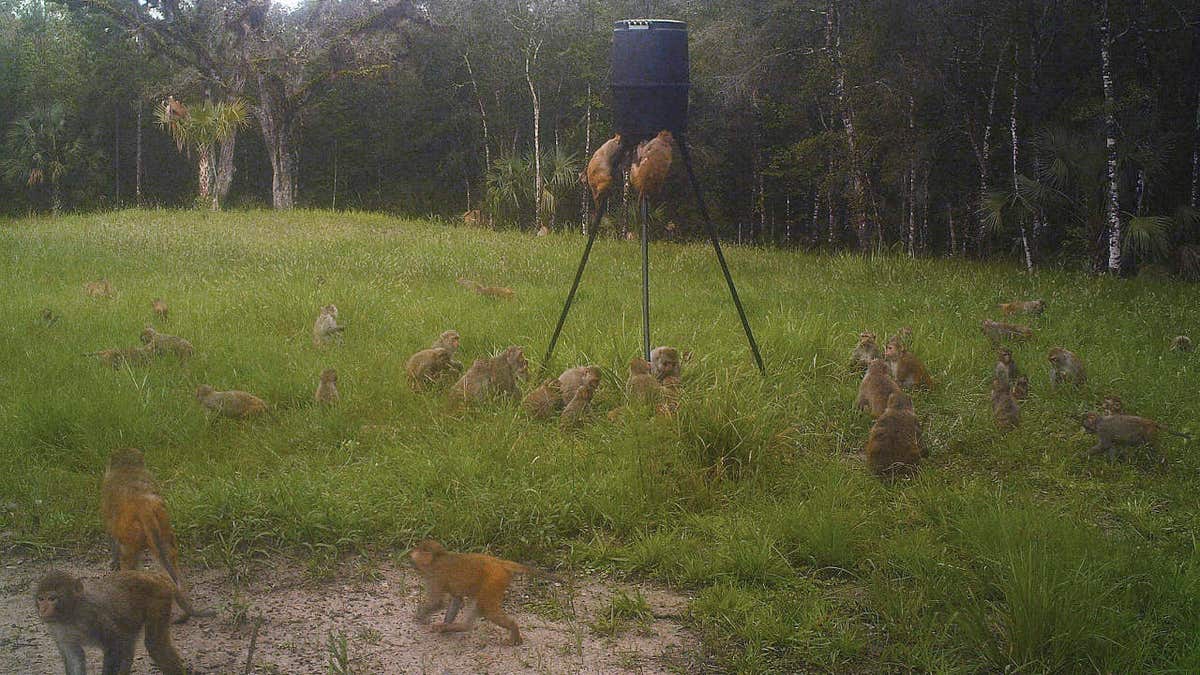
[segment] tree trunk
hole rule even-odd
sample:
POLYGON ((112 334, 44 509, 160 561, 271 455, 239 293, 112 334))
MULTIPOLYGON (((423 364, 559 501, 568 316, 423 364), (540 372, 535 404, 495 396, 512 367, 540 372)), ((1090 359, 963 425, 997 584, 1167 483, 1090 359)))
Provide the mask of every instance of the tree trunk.
POLYGON ((52 216, 58 217, 62 209, 62 202, 60 185, 57 180, 52 180, 50 188, 51 208, 52 216))
POLYGON ((1191 197, 1191 205, 1195 208, 1200 209, 1200 88, 1198 86, 1196 111, 1194 129, 1192 168, 1191 197))
POLYGON ((210 198, 212 189, 212 164, 213 160, 211 147, 203 147, 198 150, 198 196, 200 200, 207 200, 210 198))
POLYGON ((1121 225, 1119 206, 1118 178, 1117 128, 1115 118, 1115 98, 1110 56, 1112 38, 1108 12, 1108 0, 1101 0, 1100 39, 1106 144, 1106 165, 1108 182, 1106 200, 1106 215, 1108 234, 1108 272, 1115 274, 1121 271, 1121 225))
MULTIPOLYGON (((977 150, 977 160, 979 165, 980 183, 978 196, 980 209, 986 199, 989 186, 990 141, 999 76, 1004 49, 997 59, 988 98, 987 115, 984 126, 982 142, 977 150)), ((980 217, 977 229, 977 254, 982 257, 984 253, 984 245, 987 239, 986 224, 980 217)))
POLYGON ((469 75, 473 91, 477 100, 478 107, 480 112, 485 160, 484 172, 486 173, 490 168, 491 164, 490 159, 490 139, 486 111, 485 107, 481 98, 468 53, 463 56, 469 75))
POLYGON ((922 217, 920 245, 921 250, 926 251, 928 246, 928 235, 929 189, 930 165, 927 161, 922 184, 922 217))
POLYGON ((142 125, 143 103, 139 98, 137 113, 136 148, 135 187, 135 193, 136 203, 138 207, 142 207, 142 186, 143 166, 142 143, 142 125))
POLYGON ((950 241, 949 250, 949 256, 952 257, 956 254, 957 246, 957 239, 952 207, 947 203, 948 223, 950 241))
POLYGON ((119 104, 115 106, 114 121, 114 206, 119 209, 121 200, 120 191, 120 106, 119 104))
POLYGON ((909 98, 909 117, 908 122, 910 142, 914 144, 910 152, 910 160, 908 182, 908 230, 907 251, 910 258, 915 257, 916 221, 916 188, 915 184, 917 167, 917 163, 915 139, 915 102, 914 98, 910 93, 909 98))
POLYGON ((531 74, 531 60, 535 62, 541 44, 531 39, 529 47, 526 52, 525 65, 525 76, 531 97, 533 116, 533 147, 535 170, 534 195, 534 231, 540 227, 542 214, 542 174, 540 144, 540 105, 538 95, 531 74))
MULTIPOLYGON (((588 236, 588 223, 590 214, 591 198, 590 190, 585 180, 581 180, 581 231, 584 236, 588 236)), ((591 122, 592 112, 591 108, 592 88, 589 82, 587 89, 585 124, 585 152, 583 157, 585 163, 591 159, 591 122)))
POLYGON ((840 15, 836 0, 830 0, 827 5, 826 28, 826 45, 834 69, 836 98, 846 137, 852 187, 850 203, 850 210, 854 225, 860 251, 864 252, 869 249, 871 234, 866 214, 866 189, 864 177, 860 173, 857 155, 857 138, 852 112, 845 91, 846 72, 841 57, 840 46, 841 42, 840 15))
POLYGON ((234 159, 237 130, 227 140, 219 144, 218 160, 216 170, 214 203, 225 203, 231 188, 233 177, 235 172, 234 159))
MULTIPOLYGON (((1014 46, 1012 81, 1013 85, 1012 94, 1012 104, 1010 118, 1012 173, 1014 195, 1019 195, 1020 186, 1019 182, 1018 161, 1019 142, 1017 121, 1019 85, 1018 72, 1018 49, 1014 46)), ((1033 272, 1033 267, 1031 249, 1024 217, 1020 216, 1019 228, 1027 272, 1033 272)))
POLYGON ((262 74, 258 75, 260 103, 254 109, 257 116, 272 168, 272 202, 275 209, 285 210, 293 208, 295 204, 295 183, 296 157, 294 147, 296 133, 295 120, 282 97, 271 89, 262 74))

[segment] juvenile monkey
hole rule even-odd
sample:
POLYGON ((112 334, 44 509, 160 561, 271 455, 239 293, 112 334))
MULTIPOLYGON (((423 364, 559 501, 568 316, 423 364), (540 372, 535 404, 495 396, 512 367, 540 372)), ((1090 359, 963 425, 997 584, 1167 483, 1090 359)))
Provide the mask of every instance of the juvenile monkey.
POLYGON ((1098 436, 1098 443, 1090 449, 1093 454, 1105 452, 1111 462, 1116 458, 1117 448, 1144 445, 1153 445, 1158 432, 1162 431, 1191 441, 1190 435, 1171 430, 1156 422, 1147 418, 1120 414, 1102 416, 1093 412, 1084 416, 1082 423, 1083 429, 1098 436))
POLYGON ((1024 401, 1028 398, 1029 392, 1029 381, 1027 376, 1022 374, 1017 377, 1012 386, 1012 393, 1014 398, 1018 401, 1024 401))
POLYGON ((146 365, 151 361, 154 354, 152 350, 146 346, 139 347, 117 348, 106 349, 91 353, 85 355, 98 357, 101 363, 110 368, 118 369, 125 365, 138 366, 146 365))
POLYGON ((908 395, 900 391, 896 391, 889 395, 886 408, 874 423, 871 429, 866 448, 867 462, 874 473, 881 475, 892 475, 909 473, 916 468, 922 456, 920 437, 920 426, 915 414, 911 400, 908 395))
POLYGON ((870 415, 874 418, 880 417, 886 410, 889 398, 894 393, 901 392, 901 388, 891 377, 887 363, 882 359, 876 359, 869 364, 865 376, 860 384, 856 406, 858 410, 868 410, 870 415))
POLYGON ((582 422, 590 408, 591 402, 600 383, 598 368, 594 376, 590 374, 578 388, 570 402, 565 407, 560 418, 560 427, 564 429, 574 428, 582 422))
POLYGON ((1019 313, 1037 315, 1041 315, 1044 311, 1046 304, 1044 300, 1039 299, 1031 301, 1017 301, 1002 303, 998 306, 1005 316, 1019 313))
POLYGON ((522 348, 518 346, 511 346, 500 354, 490 359, 476 359, 471 366, 452 387, 450 393, 450 401, 474 403, 480 402, 495 394, 505 395, 514 398, 520 398, 519 382, 527 376, 528 366, 522 348))
POLYGON ((1082 360, 1073 353, 1063 348, 1055 347, 1048 352, 1048 359, 1051 365, 1050 379, 1052 384, 1057 385, 1065 383, 1080 386, 1086 383, 1086 374, 1082 360))
POLYGON ((1171 348, 1173 351, 1186 352, 1193 352, 1193 344, 1191 339, 1185 335, 1178 335, 1171 340, 1171 348))
POLYGON ((84 284, 85 293, 90 297, 99 298, 108 298, 113 296, 115 291, 111 283, 106 278, 101 280, 88 282, 84 284))
POLYGON ((340 339, 340 335, 345 327, 337 324, 338 309, 336 305, 330 304, 321 308, 318 316, 314 323, 313 332, 313 342, 315 346, 321 346, 328 343, 336 337, 340 339))
POLYGON ((881 358, 882 354, 876 342, 876 334, 872 332, 863 332, 859 334, 859 342, 852 352, 850 364, 852 369, 865 369, 871 361, 881 358))
POLYGON ((997 428, 1004 430, 1014 428, 1020 423, 1020 408, 1007 382, 996 376, 992 382, 992 391, 991 398, 994 421, 997 428))
POLYGON ((467 210, 462 216, 464 224, 468 226, 477 227, 481 226, 485 227, 488 225, 487 218, 478 210, 467 210))
POLYGON ((1015 383, 1016 379, 1020 375, 1019 370, 1013 358, 1011 350, 1001 347, 998 351, 997 362, 994 369, 994 377, 1002 382, 1007 386, 1015 383))
POLYGON ((511 288, 500 286, 486 286, 480 285, 475 288, 475 292, 486 297, 490 297, 502 299, 512 299, 515 295, 515 291, 511 288))
POLYGON ((456 372, 450 351, 442 347, 434 347, 416 352, 407 361, 405 367, 411 387, 416 391, 420 391, 432 383, 436 382, 447 373, 456 372))
POLYGON ((654 139, 639 143, 636 152, 636 158, 630 169, 630 183, 641 197, 652 197, 657 195, 664 185, 669 174, 673 151, 673 136, 669 130, 661 130, 654 139))
POLYGON ((981 322, 981 331, 991 342, 996 343, 1006 339, 1019 340, 1023 340, 1032 337, 1033 332, 1029 327, 993 321, 986 319, 981 322))
POLYGON ((174 354, 181 360, 186 360, 193 355, 194 349, 190 341, 179 337, 158 332, 151 326, 147 324, 140 335, 140 340, 145 345, 156 355, 174 354))
POLYGON ((617 160, 621 143, 621 135, 617 134, 599 147, 590 159, 585 170, 580 176, 581 182, 589 186, 595 204, 599 204, 609 191, 613 183, 617 160))
POLYGON ((162 298, 155 298, 151 304, 153 313, 161 321, 166 322, 169 317, 169 309, 167 304, 162 298))
POLYGON ((894 379, 902 388, 925 387, 933 387, 933 382, 921 360, 914 354, 910 352, 899 341, 891 340, 885 348, 884 358, 894 379))
MULTIPOLYGON (((111 569, 116 570, 137 569, 142 552, 149 549, 175 585, 182 590, 175 539, 166 510, 165 503, 150 472, 146 469, 143 454, 135 448, 113 450, 102 482, 101 497, 101 511, 111 545, 111 569)), ((179 622, 185 621, 191 616, 212 616, 212 612, 198 612, 193 609, 181 590, 177 595, 180 606, 184 613, 179 622)))
POLYGON ((178 588, 162 573, 132 570, 119 571, 90 583, 88 588, 77 578, 65 572, 51 570, 40 579, 34 591, 34 598, 40 620, 45 624, 63 659, 67 675, 87 675, 85 646, 99 646, 103 651, 103 674, 110 675, 129 673, 134 659, 137 635, 144 630, 144 643, 152 662, 166 675, 185 675, 186 669, 178 652, 171 641, 170 624, 172 601, 179 596, 178 588))
POLYGON ((244 391, 237 390, 217 391, 208 385, 200 385, 196 391, 196 398, 204 408, 223 416, 233 418, 243 419, 257 416, 268 411, 268 405, 261 399, 244 391))
POLYGON ((432 348, 443 348, 449 353, 450 357, 449 366, 457 372, 463 371, 463 364, 453 358, 460 347, 460 334, 455 330, 445 330, 431 345, 432 348))
POLYGON ((626 393, 630 401, 646 405, 656 405, 662 400, 664 393, 664 384, 651 374, 651 364, 639 357, 634 357, 629 364, 629 377, 626 384, 626 393))
POLYGON ((652 350, 650 354, 651 374, 662 383, 667 377, 681 378, 681 365, 679 351, 673 347, 661 346, 652 350))
POLYGON ((433 632, 461 632, 471 630, 479 614, 509 631, 509 644, 520 644, 521 636, 516 622, 504 613, 501 605, 513 573, 537 575, 555 579, 553 575, 510 561, 483 554, 463 554, 450 552, 434 540, 425 540, 416 545, 409 555, 425 586, 425 598, 416 611, 415 618, 420 623, 426 623, 430 615, 446 606, 447 596, 452 600, 447 619, 453 621, 464 598, 475 598, 475 605, 467 611, 465 622, 435 624, 433 632))
POLYGON ((563 403, 559 380, 551 378, 545 380, 542 384, 527 395, 521 403, 530 416, 536 419, 546 419, 558 413, 563 408, 563 403))
POLYGON ((336 384, 338 379, 336 370, 332 368, 326 368, 320 373, 318 385, 314 395, 314 400, 317 404, 328 405, 332 405, 340 400, 340 395, 336 384))
POLYGON ((592 383, 598 384, 601 377, 601 369, 597 366, 591 365, 574 367, 563 372, 558 379, 563 405, 569 405, 581 388, 592 383))

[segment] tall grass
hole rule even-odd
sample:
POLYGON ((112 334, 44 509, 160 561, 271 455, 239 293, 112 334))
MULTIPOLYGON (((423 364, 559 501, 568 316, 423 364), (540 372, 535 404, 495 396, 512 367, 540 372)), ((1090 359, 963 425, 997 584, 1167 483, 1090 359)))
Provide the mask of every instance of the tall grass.
POLYGON ((734 248, 727 252, 768 366, 766 379, 756 373, 710 249, 700 244, 655 244, 652 255, 654 342, 690 349, 682 411, 674 421, 628 415, 609 423, 603 413, 621 404, 625 363, 639 350, 638 261, 634 243, 600 240, 550 370, 589 361, 605 370, 594 423, 573 434, 530 420, 510 404, 451 413, 438 393, 413 394, 403 380, 403 360, 447 327, 460 330, 466 359, 524 344, 536 370, 583 242, 574 236, 482 232, 351 212, 124 212, 0 224, 0 432, 0 542, 81 552, 101 545, 97 485, 110 449, 140 446, 163 484, 187 562, 227 566, 240 575, 246 562, 285 553, 305 555, 319 574, 349 551, 396 551, 429 534, 450 545, 554 565, 655 579, 694 593, 690 617, 724 667, 739 670, 1193 671, 1200 658, 1200 554, 1197 549, 1196 448, 1171 438, 1126 464, 1091 458, 1076 418, 1107 393, 1119 393, 1129 409, 1196 432, 1199 359, 1165 349, 1171 336, 1200 327, 1196 288, 1156 279, 1117 280, 1052 269, 1028 276, 1007 265, 734 248), (870 423, 851 406, 859 379, 844 366, 859 330, 888 334, 907 324, 938 386, 915 398, 932 456, 913 479, 882 485, 857 460, 870 423), (1034 297, 1049 301, 1034 340, 1013 349, 1034 390, 1018 430, 1000 436, 992 428, 986 395, 994 355, 977 327, 1000 300, 1034 297), (81 354, 133 343, 160 295, 173 307, 167 331, 194 341, 196 358, 112 372, 81 354), (270 417, 247 423, 205 418, 191 395, 198 384, 250 390, 273 404, 270 417), (1044 352, 1055 344, 1070 347, 1088 363, 1090 384, 1079 390, 1050 390, 1044 352), (309 333, 317 307, 337 303, 346 341, 327 350, 312 347, 309 333), (331 411, 310 404, 319 371, 337 367, 343 401, 331 411), (507 303, 470 294, 453 283, 460 276, 514 287, 518 298, 507 303), (82 283, 105 276, 118 288, 112 300, 85 298, 82 283), (37 320, 44 306, 64 317, 49 328, 37 320))

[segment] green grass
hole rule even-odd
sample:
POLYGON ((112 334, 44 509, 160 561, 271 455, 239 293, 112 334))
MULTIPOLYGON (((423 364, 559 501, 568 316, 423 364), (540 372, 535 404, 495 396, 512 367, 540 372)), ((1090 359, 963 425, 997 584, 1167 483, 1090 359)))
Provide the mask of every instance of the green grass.
POLYGON ((497 405, 449 415, 439 394, 414 395, 403 380, 403 359, 449 327, 461 331, 465 359, 524 344, 536 370, 583 245, 578 236, 534 238, 351 213, 122 212, 0 225, 0 529, 6 541, 56 551, 93 550, 102 543, 97 486, 110 449, 138 445, 164 485, 186 560, 243 569, 243 561, 284 553, 303 554, 319 576, 347 552, 399 553, 418 536, 552 566, 595 569, 663 582, 695 594, 688 618, 727 668, 748 671, 837 670, 1195 672, 1200 669, 1200 509, 1197 446, 1166 437, 1157 462, 1148 451, 1116 465, 1091 457, 1077 418, 1108 393, 1119 393, 1128 408, 1182 430, 1199 431, 1200 357, 1166 351, 1171 336, 1200 328, 1198 288, 1153 278, 1120 281, 1059 270, 1024 275, 1011 266, 891 257, 828 256, 731 247, 728 255, 770 372, 764 380, 755 371, 710 248, 656 243, 652 254, 655 342, 691 350, 681 414, 672 422, 627 415, 613 424, 603 414, 620 403, 625 364, 641 345, 637 250, 633 242, 599 241, 553 366, 595 362, 606 370, 595 423, 573 434, 527 419, 516 406, 497 405), (844 367, 859 330, 889 334, 908 324, 938 386, 914 399, 933 455, 914 479, 881 484, 853 456, 865 441, 870 421, 851 407, 859 379, 844 367), (1047 298, 1035 339, 1013 350, 1033 384, 1020 429, 1001 437, 993 431, 987 397, 993 355, 977 326, 1000 299, 1047 298), (185 367, 167 358, 143 369, 111 371, 80 355, 103 347, 133 345, 158 295, 173 307, 168 332, 192 339, 198 355, 185 367), (191 395, 197 383, 253 391, 273 404, 273 415, 250 424, 206 419, 191 395), (1090 384, 1081 390, 1050 390, 1044 353, 1055 344, 1071 348, 1088 363, 1090 384), (320 304, 337 303, 347 336, 338 348, 315 350, 308 332, 320 304), (323 411, 310 403, 318 372, 329 365, 340 371, 341 406, 323 411), (516 288, 517 301, 495 301, 469 294, 453 283, 459 275, 516 288), (111 301, 84 297, 82 283, 108 277, 119 291, 111 301), (52 328, 37 323, 43 306, 63 314, 52 328))

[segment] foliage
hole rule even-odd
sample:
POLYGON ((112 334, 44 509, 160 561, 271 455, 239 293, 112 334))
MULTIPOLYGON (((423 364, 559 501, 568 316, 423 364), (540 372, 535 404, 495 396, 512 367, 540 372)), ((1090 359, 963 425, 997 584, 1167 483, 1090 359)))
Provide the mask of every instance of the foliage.
POLYGON ((33 111, 14 122, 8 131, 3 166, 6 177, 15 181, 23 181, 28 188, 35 188, 44 183, 49 186, 51 210, 56 216, 62 207, 60 185, 69 168, 79 162, 83 147, 81 139, 70 135, 65 110, 61 104, 53 104, 33 111))

